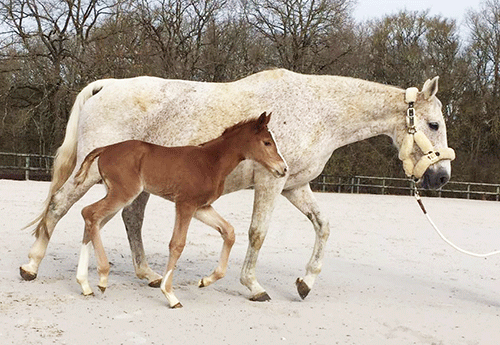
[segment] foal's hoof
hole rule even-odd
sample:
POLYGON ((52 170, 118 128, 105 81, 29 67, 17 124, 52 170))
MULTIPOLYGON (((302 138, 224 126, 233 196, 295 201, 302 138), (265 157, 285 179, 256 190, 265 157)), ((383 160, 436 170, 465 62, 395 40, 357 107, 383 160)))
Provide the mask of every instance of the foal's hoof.
POLYGON ((265 291, 263 292, 258 294, 250 298, 251 301, 255 301, 260 302, 270 301, 271 299, 269 295, 265 291))
POLYGON ((204 282, 204 278, 200 279, 198 283, 198 287, 201 288, 208 286, 210 284, 205 284, 204 282))
POLYGON ((105 292, 106 288, 107 287, 101 286, 98 285, 98 287, 101 291, 103 294, 105 292))
POLYGON ((162 279, 160 278, 161 279, 152 280, 154 281, 149 282, 148 286, 155 288, 159 288, 161 285, 162 279))
POLYGON ((302 299, 305 299, 311 290, 303 280, 302 278, 297 278, 296 283, 297 289, 299 294, 302 299))
POLYGON ((26 281, 30 281, 35 279, 37 277, 37 273, 33 273, 26 270, 21 266, 20 269, 20 274, 22 278, 26 281))
POLYGON ((181 303, 179 302, 170 308, 175 309, 179 309, 183 307, 181 303))

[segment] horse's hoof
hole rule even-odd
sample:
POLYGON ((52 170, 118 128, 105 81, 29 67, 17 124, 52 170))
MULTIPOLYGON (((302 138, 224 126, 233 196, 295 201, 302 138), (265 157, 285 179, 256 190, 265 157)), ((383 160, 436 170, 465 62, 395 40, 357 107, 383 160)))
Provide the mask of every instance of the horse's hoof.
POLYGON ((35 279, 37 277, 37 273, 33 273, 26 270, 21 266, 20 269, 20 274, 22 278, 26 281, 30 281, 35 279))
POLYGON ((297 278, 296 283, 297 289, 299 294, 302 299, 305 299, 311 290, 303 280, 302 278, 297 278))
POLYGON ((181 303, 179 302, 170 308, 175 309, 179 309, 183 307, 181 303))
POLYGON ((159 288, 161 285, 162 279, 160 278, 161 279, 152 280, 154 281, 149 282, 148 286, 155 288, 159 288))
POLYGON ((250 298, 251 301, 255 301, 260 302, 270 301, 271 299, 269 295, 265 291, 263 292, 258 294, 250 298))
POLYGON ((101 291, 103 294, 105 292, 106 288, 107 287, 101 286, 98 285, 98 287, 101 291))
POLYGON ((200 279, 198 283, 198 287, 201 288, 205 287, 205 285, 203 279, 204 278, 200 279))

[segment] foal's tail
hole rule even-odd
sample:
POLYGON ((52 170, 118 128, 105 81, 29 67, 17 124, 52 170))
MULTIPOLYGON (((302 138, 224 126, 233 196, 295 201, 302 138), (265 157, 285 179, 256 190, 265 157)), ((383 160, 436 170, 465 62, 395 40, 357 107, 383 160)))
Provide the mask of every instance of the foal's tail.
POLYGON ((82 163, 80 168, 76 174, 74 178, 75 184, 75 186, 79 186, 80 184, 84 182, 88 174, 88 172, 93 162, 107 147, 106 146, 104 147, 100 147, 95 149, 88 154, 82 163))
POLYGON ((78 131, 78 127, 80 112, 86 101, 101 90, 104 86, 113 82, 113 79, 103 79, 91 83, 84 88, 77 96, 68 121, 64 140, 62 144, 59 148, 56 153, 52 171, 52 179, 48 196, 44 204, 44 211, 24 228, 28 228, 38 222, 38 224, 33 233, 37 238, 43 233, 49 236, 46 224, 46 217, 49 211, 50 203, 54 195, 64 184, 68 180, 76 165, 77 153, 78 131))

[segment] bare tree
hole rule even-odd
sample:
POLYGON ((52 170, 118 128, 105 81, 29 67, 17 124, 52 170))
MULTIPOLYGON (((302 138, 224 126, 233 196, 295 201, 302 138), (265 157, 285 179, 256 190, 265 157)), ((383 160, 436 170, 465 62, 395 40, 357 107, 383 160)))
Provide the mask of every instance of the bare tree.
POLYGON ((500 162, 498 154, 500 150, 500 0, 485 0, 478 11, 469 11, 466 17, 466 22, 470 32, 470 39, 465 48, 466 55, 465 59, 467 68, 462 70, 463 80, 462 86, 463 92, 459 105, 458 115, 455 120, 457 145, 464 158, 461 163, 465 177, 472 180, 491 181, 498 181, 500 174, 497 169, 484 169, 485 166, 498 166, 500 162))
POLYGON ((342 29, 350 17, 353 1, 349 0, 246 0, 244 4, 246 17, 249 22, 256 30, 260 34, 267 38, 276 50, 275 65, 302 72, 315 72, 315 57, 327 48, 326 42, 331 33, 342 29))
POLYGON ((15 81, 4 96, 6 107, 11 107, 9 116, 15 116, 24 122, 25 141, 31 146, 35 146, 29 142, 35 138, 38 140, 37 151, 41 153, 49 153, 60 138, 61 127, 64 128, 71 101, 67 96, 74 84, 79 82, 69 78, 68 62, 78 63, 81 58, 82 49, 89 39, 91 32, 101 16, 109 13, 115 2, 103 0, 56 1, 48 0, 0 0, 0 17, 3 24, 0 35, 2 46, 0 50, 3 62, 17 60, 17 69, 12 71, 10 80, 15 81))
POLYGON ((221 11, 226 4, 228 0, 163 0, 155 1, 141 0, 136 2, 137 10, 137 19, 144 33, 144 38, 152 43, 152 53, 157 52, 165 76, 188 79, 197 77, 197 65, 201 55, 204 42, 204 37, 211 23, 216 22, 221 11))

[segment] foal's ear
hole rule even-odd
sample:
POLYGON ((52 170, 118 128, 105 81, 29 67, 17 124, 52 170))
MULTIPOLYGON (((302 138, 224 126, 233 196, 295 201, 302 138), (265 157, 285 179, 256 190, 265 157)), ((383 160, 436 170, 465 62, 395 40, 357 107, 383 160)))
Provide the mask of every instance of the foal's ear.
POLYGON ((270 121, 271 113, 268 115, 266 115, 266 112, 263 112, 259 117, 257 121, 256 126, 257 131, 264 129, 264 128, 269 122, 270 121))

